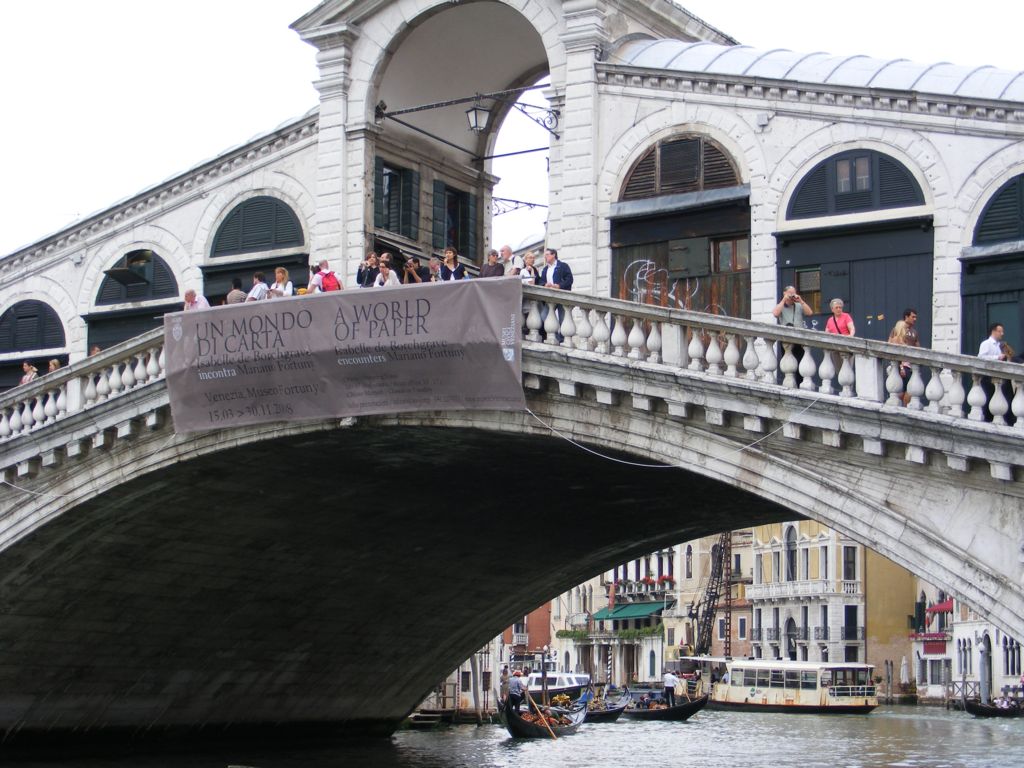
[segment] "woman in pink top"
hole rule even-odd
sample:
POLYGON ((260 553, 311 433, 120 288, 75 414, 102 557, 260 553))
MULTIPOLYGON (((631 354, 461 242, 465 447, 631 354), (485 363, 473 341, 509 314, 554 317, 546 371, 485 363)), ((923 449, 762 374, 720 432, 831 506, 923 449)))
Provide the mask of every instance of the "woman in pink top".
POLYGON ((826 332, 840 335, 855 336, 855 327, 851 316, 843 311, 844 307, 844 302, 840 298, 835 298, 830 303, 830 308, 833 314, 826 322, 826 332))

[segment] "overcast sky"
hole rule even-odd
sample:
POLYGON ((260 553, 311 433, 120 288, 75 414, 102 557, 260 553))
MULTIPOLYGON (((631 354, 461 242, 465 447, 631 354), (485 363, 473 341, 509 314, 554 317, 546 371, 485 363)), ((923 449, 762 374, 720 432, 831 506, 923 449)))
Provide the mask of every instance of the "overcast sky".
MULTIPOLYGON (((316 107, 314 49, 301 42, 287 25, 316 5, 315 0, 178 0, 173 3, 138 0, 50 0, 46 3, 0 2, 0 136, 3 148, 3 183, 0 187, 0 255, 38 240, 74 221, 157 183, 316 107)), ((752 46, 904 58, 926 62, 948 61, 966 65, 987 64, 1024 70, 1024 3, 1001 0, 950 1, 868 0, 840 5, 799 0, 768 3, 763 0, 681 0, 684 7, 741 42, 752 46)), ((499 186, 496 195, 538 202, 546 201, 543 153, 495 166, 495 172, 518 182, 499 186)), ((515 243, 543 230, 543 212, 500 215, 495 220, 494 241, 515 243)), ((507 137, 498 149, 547 143, 547 134, 522 119, 515 138, 507 137)))

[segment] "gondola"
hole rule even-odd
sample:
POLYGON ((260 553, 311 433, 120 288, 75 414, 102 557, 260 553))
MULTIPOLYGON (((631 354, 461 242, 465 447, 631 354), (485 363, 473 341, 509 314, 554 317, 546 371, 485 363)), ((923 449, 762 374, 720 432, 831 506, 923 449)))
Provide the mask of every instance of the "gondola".
POLYGON ((609 706, 604 709, 587 709, 585 720, 586 723, 609 723, 614 722, 622 715, 630 701, 630 696, 624 696, 616 706, 609 706))
POLYGON ((627 709, 622 713, 626 718, 638 720, 665 721, 684 721, 705 707, 708 702, 708 695, 680 703, 674 706, 651 709, 627 709))
MULTIPOLYGON (((551 739, 553 734, 557 737, 574 733, 584 721, 586 714, 586 707, 571 710, 541 706, 542 710, 546 709, 565 716, 571 722, 567 725, 551 724, 551 732, 544 724, 525 721, 506 700, 501 710, 501 719, 511 736, 519 738, 551 739)), ((525 707, 529 702, 524 702, 525 707)))
POLYGON ((1015 718, 1024 717, 1024 709, 1019 704, 1004 708, 967 699, 963 701, 964 708, 967 712, 977 717, 986 717, 1015 718))

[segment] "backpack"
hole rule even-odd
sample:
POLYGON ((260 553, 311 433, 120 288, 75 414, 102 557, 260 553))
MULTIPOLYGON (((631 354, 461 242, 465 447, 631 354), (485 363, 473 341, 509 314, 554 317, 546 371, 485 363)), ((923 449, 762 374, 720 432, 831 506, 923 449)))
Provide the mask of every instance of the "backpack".
POLYGON ((321 288, 322 292, 336 291, 341 289, 341 284, 337 277, 333 271, 322 273, 321 288))

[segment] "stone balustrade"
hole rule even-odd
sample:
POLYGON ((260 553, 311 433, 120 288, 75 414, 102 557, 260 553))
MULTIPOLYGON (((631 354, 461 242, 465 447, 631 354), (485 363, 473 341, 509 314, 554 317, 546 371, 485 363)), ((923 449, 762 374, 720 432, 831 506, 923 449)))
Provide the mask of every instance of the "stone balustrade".
POLYGON ((121 396, 164 377, 163 330, 157 329, 117 345, 99 354, 38 378, 29 384, 14 388, 0 396, 0 443, 30 434, 43 427, 121 396))
POLYGON ((995 426, 1007 426, 1009 413, 1016 419, 1013 428, 1024 435, 1024 366, 801 329, 781 327, 774 324, 602 298, 542 288, 525 289, 526 340, 558 348, 587 351, 635 361, 664 364, 725 379, 757 381, 777 386, 781 390, 798 390, 841 399, 856 399, 904 408, 904 384, 899 372, 901 362, 912 371, 906 385, 906 410, 944 415, 976 422, 986 421, 986 408, 995 426))

